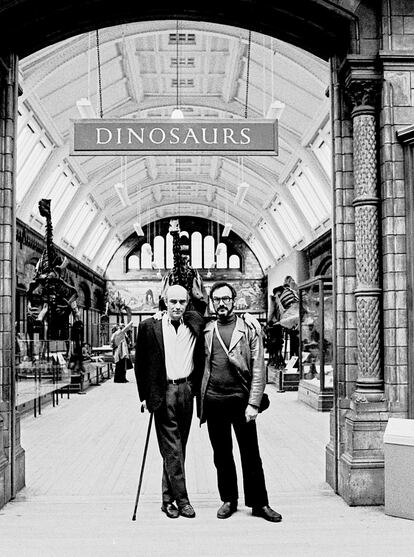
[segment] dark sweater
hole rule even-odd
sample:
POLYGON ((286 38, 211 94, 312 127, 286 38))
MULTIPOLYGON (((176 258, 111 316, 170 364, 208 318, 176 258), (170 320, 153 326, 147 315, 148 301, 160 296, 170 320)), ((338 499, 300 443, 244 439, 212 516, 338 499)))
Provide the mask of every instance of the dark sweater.
MULTIPOLYGON (((244 397, 245 393, 240 382, 237 371, 230 363, 227 355, 214 331, 213 336, 210 377, 206 393, 207 399, 212 400, 216 400, 231 397, 244 397)), ((217 321, 218 329, 224 343, 227 349, 229 348, 231 339, 236 323, 236 316, 233 314, 230 318, 223 321, 217 321)))

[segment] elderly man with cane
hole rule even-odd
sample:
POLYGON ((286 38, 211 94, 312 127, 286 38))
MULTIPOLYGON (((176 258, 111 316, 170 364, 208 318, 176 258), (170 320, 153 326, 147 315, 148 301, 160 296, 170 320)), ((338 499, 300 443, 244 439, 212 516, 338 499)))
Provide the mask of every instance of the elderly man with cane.
POLYGON ((196 516, 188 496, 185 477, 185 462, 186 446, 193 414, 193 399, 202 374, 203 342, 201 333, 204 326, 204 318, 196 312, 185 312, 189 299, 187 290, 181 286, 176 284, 167 289, 165 299, 167 311, 160 320, 150 318, 140 322, 136 343, 135 372, 140 400, 145 404, 150 413, 153 413, 159 448, 163 459, 162 500, 161 510, 170 518, 185 517, 190 519, 196 516))

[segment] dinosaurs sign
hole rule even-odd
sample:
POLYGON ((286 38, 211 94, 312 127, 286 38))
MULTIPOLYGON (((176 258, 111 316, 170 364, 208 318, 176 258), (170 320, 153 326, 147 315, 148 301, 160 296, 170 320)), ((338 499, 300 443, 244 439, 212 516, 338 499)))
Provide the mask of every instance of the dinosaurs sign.
POLYGON ((150 154, 167 155, 185 153, 194 155, 223 154, 278 155, 277 120, 255 120, 235 119, 215 121, 211 120, 179 120, 95 119, 73 120, 71 151, 71 155, 121 155, 136 154, 145 155, 150 154))

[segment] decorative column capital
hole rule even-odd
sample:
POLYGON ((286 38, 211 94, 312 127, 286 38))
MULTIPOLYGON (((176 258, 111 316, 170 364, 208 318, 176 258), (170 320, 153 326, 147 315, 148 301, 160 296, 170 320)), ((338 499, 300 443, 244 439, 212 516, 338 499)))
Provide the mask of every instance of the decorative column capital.
POLYGON ((345 97, 351 106, 353 111, 352 115, 363 114, 373 114, 377 103, 377 99, 381 86, 381 71, 379 67, 377 58, 373 58, 356 55, 350 55, 345 59, 340 68, 339 75, 344 87, 345 97))
POLYGON ((347 99, 352 107, 352 115, 353 117, 364 114, 374 114, 378 95, 380 88, 379 81, 375 80, 353 80, 348 82, 345 87, 345 91, 347 99))

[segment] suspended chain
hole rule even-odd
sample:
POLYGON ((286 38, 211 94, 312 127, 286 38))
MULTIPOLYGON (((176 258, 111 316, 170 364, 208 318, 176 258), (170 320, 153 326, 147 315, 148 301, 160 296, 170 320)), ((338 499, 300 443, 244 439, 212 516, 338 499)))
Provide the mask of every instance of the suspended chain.
POLYGON ((96 41, 97 59, 98 81, 99 104, 99 108, 100 118, 103 118, 103 112, 102 91, 102 82, 101 71, 100 50, 99 35, 99 31, 97 28, 96 33, 96 41))
MULTIPOLYGON (((179 81, 179 21, 177 18, 176 23, 176 56, 177 60, 176 73, 176 78, 177 82, 176 87, 176 108, 179 109, 180 107, 180 103, 179 92, 180 88, 179 81)), ((176 158, 176 167, 177 179, 178 209, 178 216, 181 216, 181 157, 176 158)))
POLYGON ((250 64, 251 42, 251 30, 249 30, 248 43, 247 63, 246 80, 246 85, 245 106, 245 111, 244 116, 247 120, 248 114, 248 106, 249 84, 250 64))
POLYGON ((177 64, 176 69, 176 78, 177 82, 176 87, 176 107, 178 110, 179 106, 179 22, 177 18, 176 25, 176 60, 177 64))

